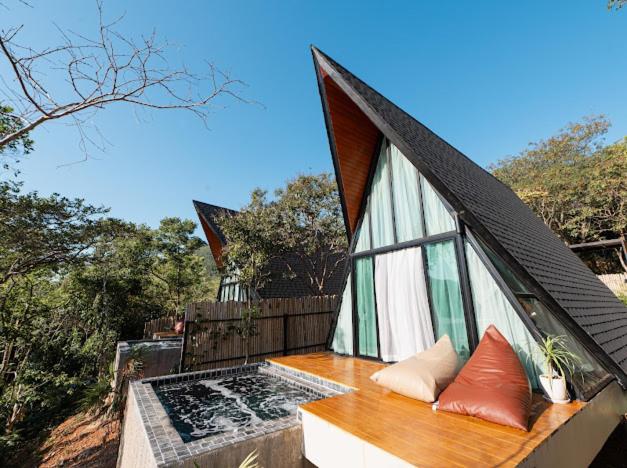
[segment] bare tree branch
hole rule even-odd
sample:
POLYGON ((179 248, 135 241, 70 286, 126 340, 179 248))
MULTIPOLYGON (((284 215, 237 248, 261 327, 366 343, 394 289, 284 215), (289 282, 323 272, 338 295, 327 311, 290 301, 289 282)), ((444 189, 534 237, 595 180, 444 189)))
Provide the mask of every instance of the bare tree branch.
POLYGON ((124 103, 148 109, 167 110, 183 110, 193 113, 205 124, 219 97, 248 103, 239 92, 245 84, 219 69, 212 62, 206 62, 206 71, 202 74, 192 73, 184 65, 174 66, 168 60, 168 51, 173 48, 166 42, 160 43, 154 30, 150 35, 137 38, 127 37, 114 29, 124 18, 124 14, 109 23, 104 17, 102 0, 96 2, 99 24, 97 34, 92 38, 76 32, 57 27, 62 39, 62 44, 38 50, 21 45, 16 40, 23 26, 0 31, 0 56, 6 60, 12 73, 12 79, 1 81, 3 96, 11 98, 9 103, 15 110, 12 116, 25 124, 11 133, 0 135, 0 149, 48 121, 68 118, 79 130, 81 150, 88 156, 86 145, 94 142, 81 127, 85 122, 80 116, 89 110, 96 111, 115 103, 124 103), (66 84, 64 88, 59 88, 58 83, 66 84))

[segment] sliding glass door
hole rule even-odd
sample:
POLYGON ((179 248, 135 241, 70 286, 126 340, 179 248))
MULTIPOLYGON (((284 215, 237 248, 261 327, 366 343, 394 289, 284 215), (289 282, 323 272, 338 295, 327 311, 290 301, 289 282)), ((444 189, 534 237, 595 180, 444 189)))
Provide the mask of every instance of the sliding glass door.
POLYGON ((463 361, 467 360, 470 354, 470 350, 463 306, 460 284, 460 280, 455 249, 453 240, 443 242, 426 244, 426 259, 429 282, 429 289, 434 331, 437 339, 445 335, 449 336, 458 354, 463 361))
POLYGON ((375 256, 375 280, 376 302, 380 346, 380 358, 387 362, 403 360, 434 345, 434 337, 431 320, 422 261, 422 251, 421 247, 415 247, 375 256))
POLYGON ((362 356, 373 357, 378 357, 378 348, 377 325, 374 284, 373 267, 373 258, 359 258, 355 262, 355 286, 358 326, 358 354, 362 356))

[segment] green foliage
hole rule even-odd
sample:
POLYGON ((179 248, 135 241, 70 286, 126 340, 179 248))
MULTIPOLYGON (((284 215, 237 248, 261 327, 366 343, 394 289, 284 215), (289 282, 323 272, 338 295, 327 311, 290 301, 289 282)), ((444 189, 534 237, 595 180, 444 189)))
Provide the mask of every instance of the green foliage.
POLYGON ((543 339, 540 345, 540 350, 544 358, 546 371, 548 375, 553 375, 556 371, 560 377, 565 377, 565 371, 572 375, 575 371, 577 365, 581 363, 580 358, 569 350, 566 345, 566 336, 555 336, 549 335, 543 339))
POLYGON ((12 277, 19 277, 44 267, 55 267, 80 259, 96 236, 99 225, 95 217, 104 214, 107 210, 86 205, 79 199, 71 200, 53 193, 50 197, 41 197, 35 192, 20 194, 21 184, 13 182, 0 182, 0 285, 5 285, 12 277))
POLYGON ((627 3, 627 0, 608 0, 607 8, 610 10, 615 9, 617 10, 621 8, 627 3))
MULTIPOLYGON (((586 119, 582 122, 570 124, 556 135, 533 144, 519 155, 500 161, 490 168, 494 175, 512 188, 523 201, 534 210, 555 233, 569 244, 616 238, 627 232, 627 139, 605 146, 602 139, 610 124, 603 116, 586 119)), ((590 266, 599 273, 606 273, 620 271, 618 256, 614 253, 612 257, 598 257, 587 259, 590 266)))
POLYGON ((245 342, 245 359, 244 366, 248 363, 249 350, 250 342, 250 338, 259 335, 257 321, 261 315, 259 308, 256 306, 250 306, 242 310, 240 320, 234 324, 229 325, 226 331, 226 336, 234 334, 240 337, 245 342))
MULTIPOLYGON (((34 192, 23 194, 19 184, 5 182, 0 185, 0 379, 0 446, 6 447, 39 434, 74 408, 81 398, 83 405, 100 405, 110 389, 110 368, 117 340, 141 338, 145 321, 162 315, 180 313, 185 301, 206 300, 209 280, 202 258, 195 253, 202 242, 193 235, 194 223, 169 217, 156 229, 103 217, 107 210, 56 195, 45 198, 34 192)), ((130 376, 138 369, 128 369, 130 376)), ((110 404, 116 404, 115 394, 110 404)))
POLYGON ((166 218, 161 221, 159 229, 154 232, 153 241, 157 253, 152 269, 152 274, 162 286, 167 295, 165 306, 168 315, 180 317, 184 314, 185 305, 197 297, 207 295, 208 284, 200 284, 199 279, 206 275, 205 264, 202 258, 195 254, 202 245, 202 241, 193 235, 196 226, 192 221, 175 218, 166 218))
POLYGON ((619 293, 617 296, 621 302, 627 306, 627 293, 619 293))
MULTIPOLYGON (((30 153, 33 149, 34 143, 28 132, 16 139, 3 146, 0 146, 0 163, 5 170, 9 168, 9 163, 10 157, 17 161, 20 155, 25 155, 30 153)), ((24 127, 23 123, 14 113, 14 109, 9 106, 0 104, 0 139, 6 136, 14 133, 24 127)))
POLYGON ((80 410, 85 412, 95 410, 99 411, 106 405, 105 401, 111 392, 111 384, 109 378, 101 378, 84 389, 83 394, 79 402, 79 406, 80 410))
POLYGON ((217 220, 227 240, 227 245, 223 252, 223 259, 228 275, 237 276, 241 284, 245 285, 252 290, 256 290, 262 287, 267 279, 267 273, 264 269, 275 253, 274 234, 272 220, 276 219, 273 205, 267 201, 267 193, 259 188, 252 192, 250 203, 234 216, 225 213, 217 220))
MULTIPOLYGON (((139 379, 144 377, 144 363, 143 350, 138 347, 132 349, 129 357, 123 369, 121 369, 121 375, 117 375, 117 388, 113 388, 113 393, 109 404, 104 407, 109 414, 120 419, 122 418, 124 409, 126 404, 128 382, 139 379)), ((111 374, 113 374, 113 362, 111 368, 111 374)), ((178 371, 174 371, 170 373, 175 373, 178 371)))
POLYGON ((227 241, 224 257, 228 272, 253 290, 259 289, 268 280, 266 267, 271 260, 283 261, 287 275, 298 276, 310 289, 312 294, 321 294, 327 281, 341 264, 347 245, 336 181, 328 174, 302 175, 287 182, 286 187, 276 191, 274 199, 269 201, 266 191, 259 189, 253 191, 249 204, 236 215, 223 214, 218 221, 227 241), (293 271, 290 263, 286 261, 289 256, 303 266, 302 270, 293 271))
POLYGON ((203 262, 208 275, 211 276, 220 276, 212 253, 209 245, 202 245, 196 252, 197 255, 203 258, 203 262))

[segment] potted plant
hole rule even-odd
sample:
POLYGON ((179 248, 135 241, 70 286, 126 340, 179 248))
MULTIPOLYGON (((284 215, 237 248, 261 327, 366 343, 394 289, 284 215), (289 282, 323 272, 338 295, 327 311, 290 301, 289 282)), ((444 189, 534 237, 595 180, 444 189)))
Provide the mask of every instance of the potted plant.
POLYGON ((540 376, 540 382, 547 397, 551 401, 555 403, 568 403, 570 400, 566 384, 565 369, 572 375, 575 371, 575 365, 580 361, 579 357, 567 349, 565 336, 555 336, 549 335, 542 340, 540 347, 545 363, 546 373, 540 376))

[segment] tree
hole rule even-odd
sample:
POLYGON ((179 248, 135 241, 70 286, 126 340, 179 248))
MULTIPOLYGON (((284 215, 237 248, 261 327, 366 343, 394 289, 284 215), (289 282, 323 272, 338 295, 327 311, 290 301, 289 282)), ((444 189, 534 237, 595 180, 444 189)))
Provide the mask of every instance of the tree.
POLYGON ((341 215, 337 185, 329 174, 303 175, 287 182, 286 187, 275 191, 275 200, 269 201, 265 191, 257 189, 253 192, 249 204, 235 216, 226 214, 220 217, 218 222, 227 240, 224 256, 229 273, 238 277, 243 285, 255 290, 263 286, 268 276, 267 266, 272 261, 283 262, 287 276, 298 277, 314 295, 322 294, 327 283, 343 262, 346 249, 346 238, 341 215), (294 269, 294 259, 302 268, 294 269))
POLYGON ((166 110, 184 110, 192 113, 205 122, 214 103, 220 97, 232 98, 243 101, 237 90, 244 84, 208 61, 205 73, 193 73, 185 65, 175 66, 168 53, 172 46, 158 40, 154 32, 137 38, 125 36, 115 28, 124 17, 108 22, 103 15, 102 1, 97 1, 98 27, 91 36, 59 29, 60 37, 59 43, 40 50, 19 43, 18 37, 23 25, 0 31, 0 56, 5 59, 12 74, 12 81, 8 76, 2 81, 4 94, 13 100, 0 108, 0 116, 5 123, 0 129, 0 151, 25 139, 30 131, 48 122, 63 119, 75 125, 78 131, 82 148, 86 155, 88 144, 97 145, 84 124, 94 113, 115 103, 123 103, 148 109, 166 110))
MULTIPOLYGON (((270 220, 276 219, 273 208, 267 201, 266 192, 260 189, 255 189, 251 194, 251 202, 235 216, 225 213, 218 217, 218 222, 227 241, 227 245, 222 252, 226 275, 237 277, 242 287, 249 291, 255 291, 263 287, 268 277, 267 266, 272 257, 276 255, 274 241, 273 227, 270 220)), ((249 302, 253 294, 247 294, 249 302)))
POLYGON ((95 216, 102 214, 105 210, 84 204, 81 199, 71 200, 55 194, 49 197, 40 197, 35 192, 24 195, 20 194, 20 184, 13 182, 2 182, 0 186, 0 334, 4 339, 3 357, 0 366, 0 378, 6 374, 13 349, 13 343, 9 330, 24 324, 24 320, 9 314, 9 302, 15 300, 14 295, 21 292, 22 281, 30 282, 40 270, 48 269, 53 272, 63 265, 77 260, 84 255, 91 244, 97 224, 95 216))
MULTIPOLYGON (((585 119, 581 122, 570 124, 556 135, 532 144, 518 155, 500 161, 490 168, 494 175, 512 188, 523 201, 561 238, 569 244, 616 238, 627 233, 627 139, 605 146, 602 139, 610 124, 608 120, 600 116, 585 119)), ((619 268, 618 257, 607 259, 596 256, 596 260, 592 258, 585 258, 593 269, 604 272, 619 268)))
POLYGON ((615 9, 617 10, 621 8, 627 3, 627 0, 608 0, 608 2, 607 6, 609 10, 615 9))
MULTIPOLYGON (((0 187, 0 287, 10 281, 45 266, 53 266, 74 260, 85 254, 93 239, 98 223, 96 217, 105 213, 107 209, 87 205, 80 199, 73 200, 54 194, 49 197, 41 197, 35 192, 20 194, 20 184, 15 182, 1 182, 0 187)), ((0 295, 0 310, 3 302, 0 295)))
MULTIPOLYGON (((28 154, 33 150, 34 143, 30 136, 28 131, 24 132, 24 126, 20 119, 15 116, 13 108, 0 104, 0 140, 2 140, 10 135, 20 133, 19 137, 13 139, 5 145, 0 145, 0 155, 5 155, 28 154)), ((7 169, 7 163, 4 163, 4 168, 7 169)))
POLYGON ((58 313, 65 299, 59 290, 64 269, 82 262, 93 244, 98 225, 96 217, 102 215, 105 210, 87 205, 81 200, 72 200, 56 195, 41 198, 37 193, 21 194, 19 183, 3 182, 0 186, 0 347, 2 354, 0 369, 0 414, 4 419, 6 432, 11 436, 16 423, 25 418, 27 406, 47 408, 54 399, 57 403, 68 393, 56 391, 63 387, 71 388, 77 381, 64 370, 73 360, 59 360, 59 354, 52 352, 59 340, 65 343, 67 318, 58 313), (43 393, 44 386, 52 386, 43 393))
POLYGON ((302 175, 288 182, 285 189, 280 189, 275 192, 277 217, 276 241, 282 254, 281 258, 287 270, 294 276, 299 274, 286 259, 290 255, 295 256, 304 270, 303 280, 313 294, 322 295, 329 280, 343 263, 347 246, 346 237, 337 185, 333 177, 329 174, 324 173, 319 175, 302 175))
POLYGON ((208 278, 202 257, 197 254, 199 240, 193 236, 194 223, 176 218, 166 218, 157 229, 104 217, 108 210, 57 195, 43 197, 36 192, 22 193, 20 184, 5 182, 0 185, 0 348, 2 355, 0 374, 0 450, 13 449, 22 437, 34 437, 67 412, 88 388, 106 380, 118 340, 141 338, 145 321, 162 315, 168 311, 181 311, 183 302, 206 299, 208 278))
POLYGON ((191 302, 205 296, 210 285, 203 258, 196 253, 203 244, 199 238, 192 235, 197 225, 189 220, 181 220, 177 218, 165 218, 160 223, 160 227, 153 234, 153 243, 157 253, 150 272, 157 280, 160 287, 164 289, 167 299, 164 304, 168 315, 179 317, 183 314, 185 306, 191 302))

